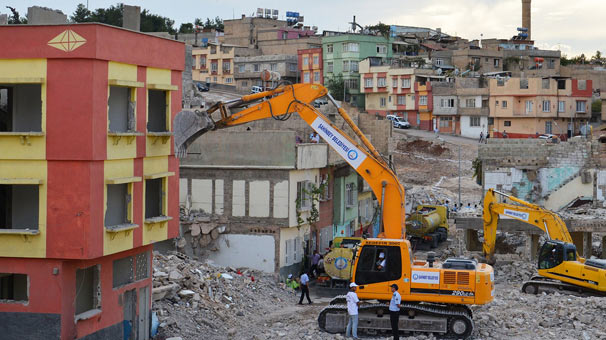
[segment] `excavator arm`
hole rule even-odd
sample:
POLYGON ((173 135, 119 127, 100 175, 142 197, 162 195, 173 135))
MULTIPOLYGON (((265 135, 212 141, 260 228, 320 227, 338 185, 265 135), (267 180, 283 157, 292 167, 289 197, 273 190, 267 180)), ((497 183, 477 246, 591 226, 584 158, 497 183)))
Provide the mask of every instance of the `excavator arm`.
POLYGON ((490 188, 484 196, 483 222, 484 236, 483 251, 486 261, 491 264, 495 261, 494 257, 497 223, 498 225, 499 215, 503 215, 534 226, 544 231, 550 240, 559 240, 569 243, 573 242, 566 225, 558 215, 537 205, 532 204, 512 196, 491 189, 490 188), (496 195, 503 196, 519 205, 498 202, 496 195))
POLYGON ((381 206, 381 216, 384 238, 400 239, 405 237, 405 190, 398 180, 396 175, 379 153, 342 108, 332 98, 324 86, 312 84, 296 84, 281 86, 273 90, 245 96, 229 102, 219 102, 207 110, 205 115, 186 111, 179 113, 175 119, 175 139, 177 154, 184 156, 187 146, 202 134, 210 130, 227 128, 263 119, 271 118, 284 120, 296 113, 330 145, 371 187, 381 206), (310 105, 314 100, 326 95, 337 108, 339 113, 361 141, 361 145, 347 135, 320 112, 310 105), (221 118, 215 121, 210 118, 215 111, 220 111, 221 118), (248 106, 237 113, 231 114, 229 109, 248 106))

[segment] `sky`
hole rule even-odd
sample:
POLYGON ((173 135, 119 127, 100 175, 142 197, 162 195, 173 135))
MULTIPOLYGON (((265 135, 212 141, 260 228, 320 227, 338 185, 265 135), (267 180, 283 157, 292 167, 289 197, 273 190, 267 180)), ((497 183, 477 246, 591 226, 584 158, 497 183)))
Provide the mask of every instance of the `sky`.
MULTIPOLYGON (((469 39, 492 38, 509 38, 517 33, 516 28, 521 26, 521 0, 384 0, 380 1, 358 0, 317 0, 297 1, 259 0, 255 1, 229 0, 129 0, 127 4, 140 6, 153 13, 168 17, 176 21, 176 29, 182 22, 193 22, 195 18, 220 17, 224 19, 238 18, 243 14, 252 15, 258 7, 279 9, 279 18, 284 19, 286 11, 296 11, 305 17, 305 25, 318 26, 319 30, 346 30, 354 15, 358 23, 363 26, 382 22, 388 24, 441 28, 443 32, 469 39)), ((606 21, 603 13, 606 13, 606 0, 532 0, 532 37, 537 47, 545 49, 561 50, 568 57, 583 54, 590 58, 598 49, 604 54, 606 50, 606 21)), ((27 12, 27 7, 37 5, 61 10, 70 16, 79 2, 86 4, 86 0, 1 0, 0 5, 0 13, 10 12, 4 6, 16 7, 23 17, 27 12)), ((88 0, 89 9, 104 8, 116 3, 120 0, 88 0)))

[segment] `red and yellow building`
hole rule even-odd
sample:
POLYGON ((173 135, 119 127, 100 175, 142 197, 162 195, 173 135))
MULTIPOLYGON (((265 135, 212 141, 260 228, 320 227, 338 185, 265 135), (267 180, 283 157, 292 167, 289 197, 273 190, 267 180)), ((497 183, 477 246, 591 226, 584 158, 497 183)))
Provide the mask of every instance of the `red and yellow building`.
POLYGON ((324 84, 323 71, 323 67, 322 48, 313 48, 309 49, 304 49, 298 50, 298 68, 300 76, 300 83, 324 84))
POLYGON ((178 165, 174 152, 171 122, 181 107, 181 75, 184 66, 185 50, 182 43, 101 24, 24 26, 16 25, 0 27, 0 38, 6 48, 0 49, 0 327, 3 339, 122 339, 130 333, 130 339, 149 339, 152 280, 152 243, 178 236, 178 165))

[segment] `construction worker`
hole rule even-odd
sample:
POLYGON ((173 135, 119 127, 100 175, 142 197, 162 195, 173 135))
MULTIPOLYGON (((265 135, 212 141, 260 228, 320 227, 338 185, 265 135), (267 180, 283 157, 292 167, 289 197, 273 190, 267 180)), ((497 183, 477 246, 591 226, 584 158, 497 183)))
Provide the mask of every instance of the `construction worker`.
POLYGON ((309 277, 307 273, 305 272, 304 271, 300 277, 300 281, 301 293, 300 300, 298 304, 301 306, 305 295, 306 296, 309 304, 312 304, 312 302, 309 295, 309 277))
POLYGON ((357 333, 358 323, 358 308, 360 304, 360 301, 356 293, 357 288, 357 284, 352 282, 349 286, 350 290, 346 296, 348 315, 348 322, 346 330, 346 337, 353 335, 353 339, 358 339, 357 333))
POLYGON ((385 269, 386 262, 385 258, 385 254, 386 253, 382 252, 379 254, 379 258, 376 264, 378 272, 379 271, 384 271, 385 269))
POLYGON ((286 286, 292 288, 293 290, 297 290, 299 287, 300 286, 298 282, 294 279, 292 274, 289 274, 287 279, 286 280, 286 286))
POLYGON ((392 296, 389 307, 390 315, 390 319, 393 337, 394 340, 399 340, 399 329, 398 325, 400 312, 401 296, 398 292, 399 287, 396 283, 391 285, 392 296))

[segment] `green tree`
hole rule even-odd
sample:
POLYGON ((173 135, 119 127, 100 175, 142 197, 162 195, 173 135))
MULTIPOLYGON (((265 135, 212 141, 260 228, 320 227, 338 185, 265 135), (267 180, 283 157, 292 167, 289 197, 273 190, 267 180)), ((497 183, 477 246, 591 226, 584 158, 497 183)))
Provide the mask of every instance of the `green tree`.
POLYGON ((203 19, 197 18, 196 18, 194 22, 194 25, 197 26, 203 27, 204 25, 203 21, 201 20, 203 19))
POLYGON ((92 12, 90 16, 90 22, 97 22, 120 27, 123 25, 123 4, 119 3, 117 5, 113 5, 106 9, 102 8, 99 8, 92 12))
POLYGON ((175 34, 177 32, 174 28, 174 20, 154 14, 149 13, 147 10, 143 10, 141 14, 141 32, 167 32, 171 34, 175 34))
POLYGON ((91 19, 91 14, 90 10, 88 10, 84 4, 80 3, 77 7, 75 11, 70 17, 70 21, 76 23, 89 22, 91 19))
POLYGON ((337 100, 343 100, 344 96, 344 80, 341 74, 338 74, 337 76, 329 78, 328 80, 327 87, 330 94, 337 100))
POLYGON ((222 19, 217 16, 214 21, 215 25, 215 27, 214 28, 220 31, 223 31, 224 29, 224 24, 222 19))
POLYGON ((194 31, 194 27, 192 23, 183 23, 180 25, 179 32, 180 33, 193 33, 194 31))
POLYGON ((6 6, 11 12, 12 13, 10 17, 9 15, 8 22, 8 24, 27 24, 27 18, 23 17, 21 17, 19 13, 14 7, 6 6))
POLYGON ((592 104, 591 109, 592 107, 592 112, 597 113, 601 112, 602 106, 602 101, 600 100, 596 100, 592 102, 592 104))
POLYGON ((379 22, 378 24, 369 26, 367 26, 364 28, 372 33, 377 34, 377 33, 387 38, 389 37, 390 30, 390 26, 386 24, 379 22))
POLYGON ((603 59, 600 51, 598 50, 594 56, 592 56, 591 61, 592 65, 593 64, 603 65, 604 63, 604 59, 603 59))

